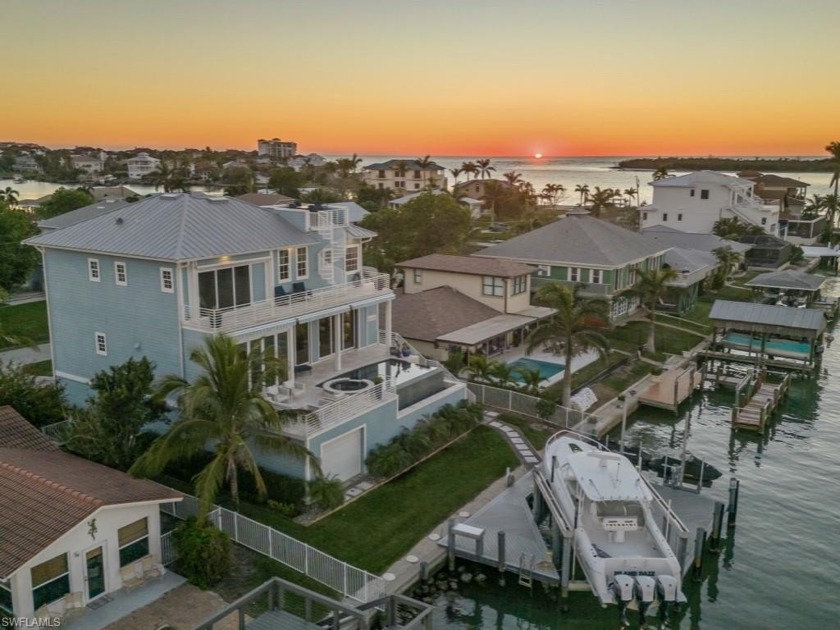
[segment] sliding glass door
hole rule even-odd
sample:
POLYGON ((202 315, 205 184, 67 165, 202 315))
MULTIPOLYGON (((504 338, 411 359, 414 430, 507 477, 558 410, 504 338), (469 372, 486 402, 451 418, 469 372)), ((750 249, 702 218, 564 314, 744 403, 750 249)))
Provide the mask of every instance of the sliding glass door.
POLYGON ((199 273, 199 296, 201 309, 223 309, 251 304, 251 274, 250 265, 240 265, 240 266, 224 268, 199 273))

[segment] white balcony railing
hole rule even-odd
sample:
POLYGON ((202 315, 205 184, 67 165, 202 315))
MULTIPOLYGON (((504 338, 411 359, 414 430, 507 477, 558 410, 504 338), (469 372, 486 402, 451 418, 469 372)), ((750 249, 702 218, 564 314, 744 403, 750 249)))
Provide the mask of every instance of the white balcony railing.
POLYGON ((391 294, 390 279, 387 274, 372 274, 350 282, 299 292, 245 305, 219 309, 195 309, 185 306, 183 323, 188 326, 211 332, 231 332, 252 326, 296 317, 333 307, 352 304, 361 300, 391 294))
POLYGON ((341 424, 358 416, 365 412, 386 402, 397 398, 396 389, 390 378, 363 391, 353 394, 348 394, 341 398, 325 405, 291 423, 284 426, 284 432, 293 437, 304 437, 341 424))

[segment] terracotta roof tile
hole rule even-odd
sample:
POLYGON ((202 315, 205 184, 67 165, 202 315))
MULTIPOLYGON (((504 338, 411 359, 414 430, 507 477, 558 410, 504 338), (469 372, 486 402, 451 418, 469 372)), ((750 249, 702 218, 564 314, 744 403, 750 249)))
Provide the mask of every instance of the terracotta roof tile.
POLYGON ((52 451, 60 450, 57 444, 45 436, 43 432, 38 429, 29 422, 14 409, 10 406, 1 406, 0 411, 0 447, 52 451))

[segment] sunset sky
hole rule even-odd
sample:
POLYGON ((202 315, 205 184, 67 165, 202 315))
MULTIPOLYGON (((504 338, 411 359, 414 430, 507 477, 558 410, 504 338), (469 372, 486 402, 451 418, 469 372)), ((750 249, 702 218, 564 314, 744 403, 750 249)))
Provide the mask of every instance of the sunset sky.
POLYGON ((840 139, 840 0, 635 0, 410 1, 348 0, 3 0, 1 52, 4 85, 0 116, 0 139, 58 146, 255 148, 258 137, 297 140, 301 152, 422 155, 698 155, 821 154, 828 141, 840 139))

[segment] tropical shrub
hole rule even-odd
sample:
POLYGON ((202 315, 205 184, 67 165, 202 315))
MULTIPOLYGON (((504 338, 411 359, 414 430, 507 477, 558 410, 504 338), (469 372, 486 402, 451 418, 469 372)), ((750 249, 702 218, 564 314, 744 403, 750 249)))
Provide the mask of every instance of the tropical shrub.
POLYGON ((311 501, 323 511, 329 511, 337 508, 343 504, 345 499, 343 483, 336 476, 321 476, 309 482, 309 496, 311 501))
POLYGON ((195 517, 190 517, 175 530, 172 535, 177 555, 177 570, 193 584, 202 589, 210 588, 226 576, 231 567, 232 561, 231 544, 229 536, 224 532, 213 527, 206 520, 200 524, 195 517))
POLYGON ((387 443, 378 446, 369 453, 366 463, 369 472, 375 476, 386 478, 394 476, 422 459, 432 452, 475 427, 481 421, 483 413, 481 405, 462 401, 457 405, 446 405, 430 416, 419 421, 412 430, 405 428, 402 432, 387 443))
POLYGON ((24 366, 14 363, 4 363, 0 360, 0 406, 10 405, 27 420, 38 427, 59 422, 65 419, 65 406, 64 391, 61 385, 53 384, 39 384, 36 380, 36 376, 26 371, 24 366))

